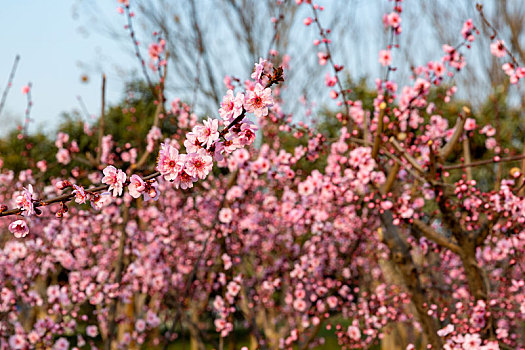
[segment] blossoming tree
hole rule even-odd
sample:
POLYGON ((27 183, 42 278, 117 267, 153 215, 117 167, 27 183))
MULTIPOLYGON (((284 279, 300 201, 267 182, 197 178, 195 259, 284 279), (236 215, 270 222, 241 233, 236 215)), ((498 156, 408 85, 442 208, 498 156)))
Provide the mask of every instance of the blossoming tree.
MULTIPOLYGON (((309 1, 296 0, 296 6, 308 7, 312 14, 303 24, 316 27, 319 65, 329 65, 326 95, 337 101, 335 138, 285 113, 281 90, 286 87, 286 70, 276 54, 256 62, 249 80, 234 82, 226 80, 227 89, 215 115, 199 120, 189 105, 177 99, 168 104, 165 95, 168 50, 162 37, 149 45, 149 64, 143 57, 133 29, 133 3, 119 0, 119 12, 124 16, 149 90, 156 99, 146 135, 142 135, 143 149, 105 133, 104 107, 95 129, 86 125, 85 134, 98 136, 96 149, 80 154, 82 143, 65 133, 59 133, 55 142, 57 163, 65 165, 75 161, 83 164, 64 176, 39 183, 37 174, 49 171, 46 163, 35 159, 35 168, 17 172, 1 168, 0 191, 2 237, 0 255, 0 347, 17 349, 48 348, 59 349, 101 347, 108 349, 163 347, 189 334, 193 348, 249 347, 255 349, 308 348, 324 344, 326 331, 344 348, 364 348, 378 344, 389 349, 499 349, 524 347, 525 287, 522 270, 525 232, 525 166, 523 149, 504 147, 494 125, 478 125, 476 113, 467 105, 456 112, 453 124, 443 115, 457 93, 452 78, 466 66, 466 54, 479 33, 477 25, 491 26, 480 5, 477 20, 466 20, 458 35, 459 45, 443 45, 443 56, 412 69, 412 82, 400 88, 394 80, 398 38, 402 33, 402 1, 396 0, 382 20, 391 40, 377 57, 386 74, 377 80, 372 101, 358 100, 344 85, 344 67, 335 63, 329 29, 322 26, 323 7, 309 1), (489 187, 477 184, 475 169, 485 166, 497 167, 499 176, 489 187), (473 137, 484 138, 485 149, 481 157, 471 151, 473 137), (285 147, 286 138, 298 141, 291 150, 285 147), (238 340, 241 331, 248 333, 248 339, 238 340)), ((525 71, 495 30, 493 43, 487 50, 500 60, 511 84, 518 84, 525 71)))

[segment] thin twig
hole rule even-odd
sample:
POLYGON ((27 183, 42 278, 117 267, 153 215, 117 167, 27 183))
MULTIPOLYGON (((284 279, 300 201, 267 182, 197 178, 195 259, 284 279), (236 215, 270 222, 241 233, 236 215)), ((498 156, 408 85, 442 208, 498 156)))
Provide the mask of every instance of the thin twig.
POLYGON ((459 164, 444 166, 441 168, 444 170, 462 169, 464 168, 480 166, 489 164, 505 162, 510 162, 525 159, 525 154, 521 154, 523 155, 512 156, 503 158, 499 158, 499 159, 496 157, 492 159, 485 160, 472 162, 467 164, 459 164))
POLYGON ((7 96, 9 91, 12 86, 12 82, 13 82, 17 67, 18 64, 20 59, 20 55, 16 55, 12 68, 7 81, 6 87, 3 92, 2 95, 0 102, 0 116, 2 112, 7 98, 7 96))
POLYGON ((99 165, 101 161, 102 153, 105 122, 105 106, 106 84, 106 76, 104 73, 102 76, 101 99, 101 114, 99 119, 98 146, 96 161, 97 161, 97 165, 99 165))

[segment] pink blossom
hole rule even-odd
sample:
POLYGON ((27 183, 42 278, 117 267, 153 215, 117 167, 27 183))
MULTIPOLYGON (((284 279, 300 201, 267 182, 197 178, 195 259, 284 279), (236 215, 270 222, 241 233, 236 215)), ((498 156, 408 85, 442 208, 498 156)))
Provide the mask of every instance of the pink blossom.
POLYGON ((184 167, 185 160, 185 156, 179 154, 178 150, 170 144, 163 143, 159 152, 157 163, 157 170, 163 175, 165 179, 169 181, 173 181, 182 171, 184 167))
POLYGON ((337 81, 337 76, 333 76, 332 78, 328 72, 325 77, 325 83, 328 87, 332 87, 336 85, 337 81))
POLYGON ((232 210, 229 208, 222 208, 219 212, 219 221, 223 223, 227 223, 231 222, 232 218, 232 210))
POLYGON ((87 194, 82 186, 73 185, 73 186, 75 190, 71 193, 75 194, 75 202, 79 204, 81 204, 85 203, 88 198, 88 194, 87 194))
POLYGON ((193 153, 188 155, 186 161, 185 166, 185 170, 190 176, 202 179, 206 178, 213 166, 213 161, 212 157, 206 154, 202 153, 193 153))
POLYGON ((401 19, 398 13, 397 12, 393 12, 387 15, 387 24, 392 27, 394 28, 398 28, 400 26, 401 20, 401 19))
POLYGON ((130 177, 130 184, 128 185, 128 189, 129 193, 133 198, 137 198, 140 197, 145 190, 145 183, 138 175, 134 174, 130 177))
POLYGON ((392 63, 392 58, 391 51, 389 50, 380 50, 379 53, 379 63, 384 66, 390 66, 392 63))
POLYGON ((307 306, 306 302, 302 299, 295 299, 293 303, 293 307, 298 311, 300 312, 304 312, 307 308, 307 306))
POLYGON ((242 114, 243 105, 245 97, 243 93, 238 93, 234 98, 234 94, 232 90, 228 90, 221 103, 221 107, 219 110, 219 114, 223 120, 232 122, 231 121, 237 117, 242 114))
POLYGON ((146 322, 142 319, 138 319, 135 323, 135 329, 139 332, 143 332, 146 328, 146 322))
POLYGON ((156 61, 159 59, 160 54, 162 54, 164 50, 165 45, 165 41, 163 40, 162 40, 158 43, 154 43, 150 44, 149 49, 148 47, 148 52, 150 56, 150 58, 156 61))
POLYGON ((472 118, 467 118, 465 122, 464 129, 468 131, 474 130, 476 127, 476 120, 472 118))
POLYGON ((325 66, 328 61, 328 57, 329 57, 327 53, 323 52, 319 52, 317 53, 318 59, 318 61, 321 66, 325 66))
POLYGON ((12 335, 9 339, 9 345, 11 348, 12 349, 25 349, 27 346, 27 342, 25 338, 22 334, 15 334, 17 335, 12 335))
POLYGON ((500 58, 505 56, 506 54, 505 44, 504 41, 500 40, 498 40, 492 43, 491 42, 490 48, 491 54, 495 56, 500 58))
POLYGON ((239 293, 240 289, 240 288, 239 284, 234 281, 232 281, 228 284, 227 288, 228 294, 229 294, 233 297, 234 297, 239 293))
POLYGON ((98 334, 98 329, 96 325, 91 325, 86 327, 86 334, 90 337, 96 337, 98 334))
POLYGON ((453 332, 454 330, 454 326, 452 324, 448 324, 447 326, 437 331, 437 334, 441 337, 443 337, 453 332))
POLYGON ((56 154, 56 158, 58 162, 62 164, 67 165, 71 160, 69 152, 67 149, 62 148, 58 150, 58 151, 56 154))
POLYGON ((481 344, 481 339, 479 335, 480 334, 466 334, 464 337, 463 345, 463 349, 468 350, 478 349, 481 344))
POLYGON ((111 201, 111 193, 109 192, 105 192, 100 194, 95 194, 91 196, 91 204, 93 208, 99 210, 104 207, 108 205, 111 201))
POLYGON ((358 341, 361 339, 361 333, 358 327, 357 327, 353 325, 348 327, 347 333, 351 340, 358 341))
POLYGON ((38 167, 41 172, 46 172, 47 168, 47 162, 45 160, 41 160, 36 163, 37 169, 38 167))
POLYGON ((106 167, 103 171, 104 176, 102 182, 109 185, 109 191, 113 191, 113 198, 122 195, 123 187, 127 177, 125 173, 121 170, 114 167, 110 165, 106 167))
POLYGON ((261 58, 259 59, 259 63, 255 63, 255 67, 254 71, 251 75, 251 78, 257 82, 260 82, 261 78, 261 74, 262 74, 264 69, 264 65, 265 61, 261 58))
POLYGON ((472 33, 472 32, 475 28, 473 24, 473 23, 472 19, 468 19, 464 24, 461 31, 463 38, 470 42, 474 41, 474 36, 472 33))
POLYGON ((64 148, 64 144, 68 142, 70 137, 69 134, 62 132, 58 132, 55 142, 55 146, 58 148, 64 148))
POLYGON ((28 94, 30 90, 30 86, 28 85, 24 85, 26 86, 23 86, 21 90, 23 94, 28 94))
POLYGON ((33 188, 31 184, 29 184, 28 187, 23 189, 22 194, 18 195, 15 200, 18 207, 22 209, 22 215, 26 216, 30 216, 34 214, 35 214, 35 212, 33 204, 33 188))
POLYGON ((66 338, 62 337, 55 342, 52 349, 55 350, 68 350, 69 348, 69 342, 66 338))
POLYGON ((247 112, 250 113, 254 113, 258 118, 268 115, 268 107, 273 106, 274 102, 272 97, 272 93, 270 88, 263 88, 262 84, 257 83, 253 91, 248 91, 244 105, 247 112))
POLYGON ((206 145, 206 148, 210 148, 214 141, 215 141, 219 138, 218 125, 218 120, 209 118, 203 121, 203 125, 197 125, 193 130, 198 140, 202 145, 206 145))
POLYGON ((158 184, 156 181, 151 183, 146 183, 146 189, 143 194, 144 194, 144 201, 148 202, 146 201, 152 200, 157 201, 160 195, 160 192, 158 188, 158 184))
POLYGON ((17 220, 9 224, 8 228, 11 233, 17 238, 21 238, 25 237, 29 233, 29 229, 26 222, 23 220, 17 220))

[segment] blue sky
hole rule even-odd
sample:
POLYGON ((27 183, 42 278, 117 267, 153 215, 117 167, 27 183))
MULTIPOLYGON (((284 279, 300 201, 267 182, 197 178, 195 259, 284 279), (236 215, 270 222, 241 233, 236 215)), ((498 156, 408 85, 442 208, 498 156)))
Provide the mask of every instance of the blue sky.
MULTIPOLYGON (((31 132, 41 128, 49 132, 56 126, 61 112, 80 108, 77 96, 81 96, 91 114, 98 114, 100 109, 100 73, 92 67, 88 70, 80 63, 85 62, 91 63, 103 60, 123 61, 132 64, 128 55, 115 47, 115 42, 101 34, 91 31, 87 35, 80 27, 82 23, 74 18, 75 1, 65 0, 41 1, 37 0, 4 1, 0 15, 0 41, 2 49, 0 55, 0 91, 4 90, 15 56, 20 53, 21 58, 5 109, 0 116, 0 133, 15 125, 15 121, 23 117, 26 106, 26 98, 21 92, 21 88, 29 82, 33 84, 32 94, 33 102, 31 132), (89 73, 89 83, 81 83, 81 77, 85 72, 89 73)), ((108 69, 107 95, 109 101, 117 101, 122 91, 122 78, 108 69)), ((99 8, 124 25, 124 18, 116 13, 116 1, 98 1, 99 8)))
MULTIPOLYGON (((130 77, 125 71, 139 68, 137 61, 130 53, 131 41, 117 42, 102 32, 103 24, 110 25, 124 35, 125 18, 116 12, 117 0, 9 0, 3 2, 0 14, 0 93, 4 90, 15 55, 20 54, 21 58, 7 104, 0 117, 0 133, 10 129, 22 120, 26 106, 26 99, 20 89, 30 81, 33 85, 32 94, 33 100, 32 121, 29 132, 41 130, 51 133, 60 121, 60 113, 79 109, 78 95, 82 98, 90 114, 98 115, 100 111, 100 89, 102 72, 107 73, 107 104, 115 103, 121 99, 124 81, 130 77), (82 83, 81 76, 87 73, 89 77, 88 83, 82 83)), ((384 45, 381 35, 381 15, 391 9, 391 2, 383 0, 342 0, 353 6, 353 14, 348 18, 349 24, 348 30, 343 33, 344 38, 336 37, 338 44, 332 48, 336 61, 344 64, 352 75, 368 73, 369 79, 384 75, 377 61, 377 53, 384 45), (354 42, 355 36, 363 36, 367 39, 354 42), (361 29, 354 33, 355 28, 361 29)), ((442 42, 436 42, 428 30, 428 20, 416 16, 413 24, 409 18, 403 18, 403 27, 417 28, 416 49, 412 53, 415 63, 424 64, 427 60, 440 58, 442 42)), ((468 17, 451 20, 451 26, 458 37, 451 43, 456 43, 459 38, 459 31, 463 20, 476 14, 467 10, 468 17)), ((314 28, 301 25, 295 35, 299 38, 315 36, 314 28)), ((395 73, 399 79, 408 68, 407 62, 398 62, 400 70, 395 73)), ((330 4, 343 4, 334 0, 319 0, 330 9, 330 4)), ((220 31, 216 23, 210 23, 208 30, 220 31)), ((235 67, 225 67, 228 73, 237 73, 235 67)), ((410 11, 410 2, 420 0, 407 0, 405 4, 410 11)), ((408 40, 408 35, 403 34, 400 40, 408 40)), ((327 18, 322 16, 321 21, 326 24, 327 18)), ((139 33, 139 39, 148 40, 139 33)), ((315 61, 315 54, 310 58, 315 61)), ((471 54, 468 60, 474 59, 471 54)))

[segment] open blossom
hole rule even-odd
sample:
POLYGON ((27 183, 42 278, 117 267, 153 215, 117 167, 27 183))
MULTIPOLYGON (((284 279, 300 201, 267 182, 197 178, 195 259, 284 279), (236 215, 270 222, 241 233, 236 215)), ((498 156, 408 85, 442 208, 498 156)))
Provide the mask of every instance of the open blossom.
POLYGON ((17 196, 16 198, 16 202, 17 206, 23 210, 21 215, 28 216, 33 215, 35 212, 33 204, 33 188, 31 184, 29 184, 27 190, 25 187, 21 195, 17 196))
POLYGON ((473 34, 473 30, 475 29, 472 19, 468 19, 464 24, 462 28, 461 33, 464 39, 468 40, 469 42, 473 42, 475 38, 473 34))
POLYGON ((61 148, 56 154, 56 158, 59 163, 66 165, 71 161, 70 155, 68 150, 63 148, 61 148))
POLYGON ((169 181, 173 181, 182 171, 184 167, 185 159, 185 155, 180 155, 177 149, 170 144, 162 143, 161 148, 159 152, 157 164, 157 170, 163 175, 165 179, 169 181))
POLYGON ((144 184, 146 188, 143 193, 144 197, 144 201, 148 202, 146 201, 152 200, 157 201, 160 195, 160 192, 158 188, 158 184, 156 181, 152 183, 149 182, 144 184))
POLYGON ((380 50, 379 53, 379 63, 384 66, 388 66, 392 64, 392 60, 391 51, 389 50, 380 50))
POLYGON ((467 118, 465 122, 464 129, 468 131, 474 130, 476 127, 476 120, 472 118, 467 118))
POLYGON ((215 141, 219 138, 218 125, 218 120, 209 118, 203 121, 203 125, 197 125, 193 130, 198 140, 201 144, 206 145, 206 148, 210 148, 214 141, 215 141))
POLYGON ((206 154, 200 153, 192 153, 194 154, 189 154, 186 161, 185 170, 190 176, 199 178, 204 179, 208 175, 211 170, 213 166, 213 161, 212 157, 206 154))
POLYGON ((443 337, 453 332, 454 330, 454 325, 450 324, 445 327, 437 331, 437 334, 441 337, 443 337))
POLYGON ((85 203, 88 197, 88 194, 87 194, 82 186, 73 185, 73 186, 75 190, 71 193, 75 194, 75 202, 79 204, 81 204, 85 203))
POLYGON ((398 28, 400 26, 401 20, 401 19, 398 13, 397 12, 393 12, 389 14, 388 14, 386 18, 386 24, 394 28, 398 28))
POLYGON ((505 56, 506 55, 505 44, 504 46, 504 41, 501 40, 497 40, 490 45, 490 48, 491 54, 495 56, 500 58, 505 56))
POLYGON ((25 237, 28 233, 29 229, 26 222, 23 220, 17 220, 13 222, 8 226, 9 231, 17 238, 21 238, 25 237))
POLYGON ((238 93, 234 98, 234 94, 232 90, 228 90, 221 103, 221 107, 219 110, 219 114, 223 120, 227 121, 231 121, 237 117, 242 113, 243 105, 245 97, 243 93, 238 93))
POLYGON ((66 338, 62 337, 58 339, 53 346, 52 350, 68 350, 70 345, 68 340, 66 338))
POLYGON ((193 183, 197 181, 197 177, 190 176, 186 171, 182 171, 173 181, 174 184, 177 189, 180 187, 182 189, 186 189, 191 188, 193 187, 193 183))
POLYGON ((261 57, 259 60, 259 63, 255 63, 255 68, 253 73, 251 74, 251 78, 256 81, 259 82, 260 82, 262 73, 263 73, 265 60, 264 61, 261 57))
POLYGON ((186 140, 184 141, 184 145, 188 153, 195 153, 202 149, 201 143, 198 138, 196 134, 193 132, 188 132, 186 135, 186 140))
POLYGON ((145 183, 138 175, 134 174, 130 177, 130 183, 128 187, 129 194, 134 198, 136 198, 140 197, 145 190, 145 183))
POLYGON ((97 326, 93 325, 91 325, 86 327, 86 334, 90 337, 96 337, 98 334, 98 330, 97 326))
POLYGON ((357 327, 353 325, 348 327, 347 333, 351 340, 358 341, 361 339, 361 333, 358 327, 357 327))
POLYGON ((248 91, 245 102, 245 108, 248 113, 254 113, 258 118, 268 115, 268 107, 273 106, 273 99, 270 88, 263 88, 262 84, 257 83, 253 91, 248 91))
POLYGON ((232 210, 229 208, 222 208, 219 213, 219 221, 223 223, 227 223, 231 222, 232 218, 232 210))
POLYGON ((165 44, 165 40, 160 40, 160 42, 158 43, 153 43, 149 45, 148 51, 150 58, 156 61, 159 59, 160 54, 162 54, 164 50, 165 44))
POLYGON ((113 196, 116 197, 122 194, 123 188, 125 182, 127 177, 125 173, 121 170, 114 167, 110 165, 106 167, 103 171, 104 176, 102 182, 109 185, 109 191, 113 191, 113 196))
POLYGON ((9 345, 11 348, 12 349, 23 349, 27 347, 27 343, 25 338, 24 336, 20 334, 18 334, 11 336, 9 339, 9 345))

